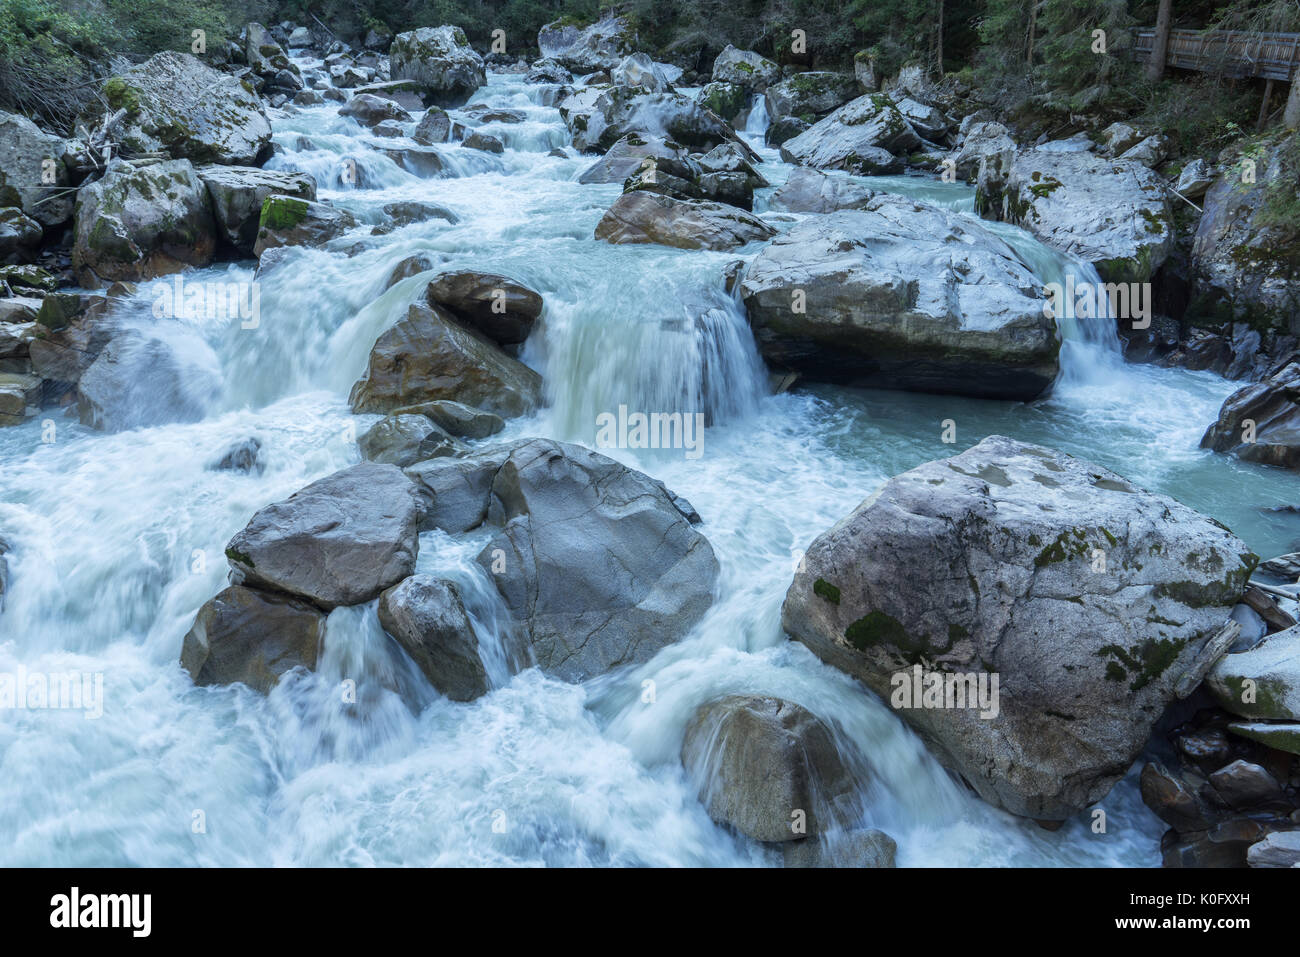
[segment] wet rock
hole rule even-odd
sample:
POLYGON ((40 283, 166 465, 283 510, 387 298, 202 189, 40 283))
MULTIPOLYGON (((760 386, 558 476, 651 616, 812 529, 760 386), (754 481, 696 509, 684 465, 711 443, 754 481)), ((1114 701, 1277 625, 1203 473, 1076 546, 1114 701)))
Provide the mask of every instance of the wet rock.
POLYGON ((645 139, 664 138, 693 149, 708 150, 723 143, 732 143, 752 159, 752 153, 723 119, 695 101, 678 92, 645 93, 635 89, 613 87, 604 89, 581 90, 566 98, 559 106, 562 118, 572 134, 574 147, 582 151, 607 150, 629 133, 635 133, 645 139))
POLYGON ((961 775, 986 801, 1018 815, 1060 821, 1101 799, 1129 768, 1167 706, 1208 671, 1221 651, 1215 641, 1256 560, 1226 528, 1167 497, 1146 492, 1100 466, 1048 449, 994 435, 960 455, 921 466, 893 479, 843 521, 811 543, 784 603, 782 621, 787 633, 891 703, 943 764, 961 775), (916 706, 900 695, 918 671, 972 677, 959 691, 975 691, 983 674, 986 706, 993 676, 999 676, 999 706, 932 707, 916 706), (1105 574, 1096 573, 1099 552, 1105 559, 1105 574))
POLYGON ((393 269, 384 285, 385 290, 402 280, 435 268, 435 264, 429 257, 421 255, 407 257, 399 262, 393 269))
POLYGON ((393 101, 371 94, 357 93, 339 109, 339 115, 355 119, 361 125, 373 128, 385 121, 409 122, 413 117, 393 101))
POLYGON ((553 61, 577 73, 590 73, 594 71, 612 69, 627 55, 633 52, 636 32, 627 17, 607 14, 596 23, 581 28, 562 19, 545 25, 539 31, 537 38, 538 47, 543 59, 553 61))
POLYGON ((540 375, 503 353, 493 344, 461 325, 451 314, 437 307, 416 302, 405 317, 380 336, 371 353, 366 375, 353 388, 350 399, 353 412, 390 412, 398 408, 439 399, 452 399, 504 416, 529 414, 540 405, 540 375))
POLYGON ((736 208, 716 202, 681 200, 641 191, 623 194, 603 216, 596 229, 595 238, 618 244, 654 243, 688 249, 701 248, 719 250, 734 249, 752 242, 770 239, 777 232, 761 220, 736 208))
POLYGON ((896 158, 920 145, 920 139, 892 101, 882 94, 869 94, 852 100, 796 137, 782 144, 780 152, 786 162, 821 169, 837 169, 864 175, 901 171, 901 165, 896 158))
POLYGON ((894 840, 882 831, 867 829, 834 834, 821 837, 786 842, 781 845, 785 868, 891 868, 895 866, 897 846, 894 840))
MULTIPOLYGON (((779 698, 732 694, 699 707, 687 725, 681 750, 681 760, 711 818, 758 841, 804 843, 832 827, 841 815, 836 808, 852 798, 855 785, 852 773, 842 764, 829 728, 804 708, 779 698)), ((794 852, 798 861, 803 847, 794 852)))
POLYGON ((500 154, 504 153, 504 145, 501 139, 495 136, 477 131, 473 131, 467 135, 462 143, 462 147, 479 150, 491 153, 500 154))
POLYGON ((44 226, 59 226, 72 217, 74 198, 68 190, 70 181, 67 159, 74 145, 59 137, 44 132, 24 116, 0 111, 0 206, 19 208, 25 216, 44 226))
POLYGON ((423 414, 394 414, 384 417, 358 439, 358 448, 363 459, 404 468, 424 460, 458 454, 467 448, 423 414))
MULTIPOLYGON (((258 97, 230 75, 219 72, 190 54, 167 51, 158 53, 145 62, 105 81, 101 91, 110 113, 123 109, 128 112, 115 128, 117 143, 129 153, 167 152, 172 158, 226 165, 253 165, 269 154, 271 126, 258 97)), ((87 117, 87 129, 98 127, 100 116, 87 117)))
POLYGON ((1246 460, 1293 469, 1300 468, 1300 362, 1291 361, 1262 381, 1243 387, 1225 400, 1216 422, 1208 428, 1199 446, 1235 455, 1246 460))
POLYGON ((24 214, 18 206, 0 208, 0 257, 27 260, 34 258, 37 247, 42 243, 43 231, 40 223, 24 214))
POLYGON ((426 290, 426 297, 430 304, 445 308, 466 326, 500 345, 513 345, 525 342, 543 309, 543 300, 540 294, 507 277, 466 270, 441 273, 432 280, 426 290))
POLYGON ((1172 773, 1163 765, 1158 762, 1150 762, 1144 766, 1140 778, 1141 799, 1161 820, 1179 832, 1203 830, 1211 825, 1213 814, 1182 777, 1172 773))
POLYGON ((1045 151, 1040 149, 1020 153, 1013 163, 1005 185, 1005 207, 984 209, 985 215, 998 216, 1026 228, 1047 245, 1069 252, 1095 265, 1103 280, 1111 282, 1144 282, 1150 279, 1173 249, 1172 209, 1164 180, 1143 165, 1130 160, 1108 160, 1090 153, 1045 151))
POLYGON ((460 219, 456 214, 444 207, 429 203, 410 201, 384 204, 383 212, 393 226, 403 226, 432 219, 441 219, 450 224, 460 223, 460 219))
POLYGON ((260 474, 264 469, 261 457, 262 442, 256 437, 248 437, 229 446, 209 467, 214 470, 234 471, 249 474, 260 474))
POLYGON ((253 254, 261 214, 266 198, 272 195, 287 196, 309 201, 316 200, 316 184, 313 177, 305 173, 267 170, 245 167, 207 166, 198 168, 197 173, 207 190, 217 227, 224 240, 246 254, 253 254))
POLYGON ((412 134, 412 139, 423 145, 431 145, 448 142, 451 126, 451 120, 446 111, 439 107, 433 106, 426 111, 412 134))
POLYGON ((846 209, 860 209, 867 206, 876 193, 872 190, 843 177, 832 176, 817 170, 805 168, 797 168, 791 172, 786 182, 772 195, 769 204, 772 209, 808 213, 828 213, 846 209))
POLYGON ((171 422, 196 422, 203 419, 218 393, 219 384, 215 379, 207 378, 185 364, 165 342, 133 330, 126 330, 114 336, 79 378, 77 395, 79 420, 84 425, 105 431, 119 431, 171 422))
POLYGON ((430 147, 417 146, 413 147, 381 147, 379 151, 390 158, 401 168, 417 176, 424 178, 435 178, 441 176, 444 171, 444 165, 441 157, 436 148, 430 147))
POLYGON ((77 195, 75 233, 71 262, 83 287, 95 288, 116 280, 142 280, 211 263, 216 247, 216 229, 206 188, 189 160, 173 160, 139 168, 118 162, 101 179, 81 188, 77 195))
POLYGON ((637 133, 629 133, 613 144, 601 159, 597 161, 578 178, 580 184, 607 183, 622 183, 641 168, 646 158, 664 158, 680 163, 689 162, 689 157, 684 149, 659 137, 645 137, 637 133))
POLYGON ((761 352, 773 368, 800 372, 815 381, 1030 401, 1044 392, 1056 378, 1059 345, 1054 321, 1045 314, 1037 280, 1010 247, 966 218, 913 200, 884 194, 871 198, 864 208, 810 218, 775 239, 751 262, 740 291, 761 352))
POLYGON ((1253 648, 1243 652, 1226 655, 1219 660, 1206 678, 1205 684, 1226 711, 1248 718, 1300 721, 1300 625, 1268 636, 1253 648))
POLYGON ((1228 727, 1233 734, 1262 744, 1277 751, 1300 755, 1300 721, 1265 721, 1245 722, 1239 721, 1230 723, 1228 727))
POLYGON ((486 438, 503 430, 506 422, 499 416, 452 400, 437 400, 398 409, 394 414, 399 415, 409 414, 425 416, 450 435, 462 438, 479 439, 486 438))
POLYGON ((300 245, 319 246, 339 236, 357 225, 355 218, 348 212, 322 203, 278 195, 269 195, 262 206, 253 253, 260 258, 267 250, 279 247, 300 245))
POLYGON ((379 621, 386 632, 399 643, 438 691, 454 701, 469 701, 481 696, 489 690, 486 672, 478 651, 478 639, 455 584, 427 575, 413 575, 387 590, 380 597, 378 608, 379 621))
POLYGON ((460 458, 442 458, 420 462, 405 471, 416 485, 421 505, 420 531, 440 529, 451 534, 459 534, 479 527, 486 522, 491 500, 492 486, 498 472, 515 448, 525 443, 516 443, 497 446, 460 458))
POLYGON ((1300 867, 1300 830, 1271 833, 1260 842, 1250 846, 1247 852, 1247 861, 1250 867, 1271 868, 1291 868, 1300 867))
POLYGON ((708 541, 691 527, 658 484, 644 475, 585 448, 537 439, 514 447, 492 481, 488 522, 501 529, 477 557, 496 587, 541 671, 567 681, 579 682, 622 666, 644 662, 665 646, 686 636, 712 604, 719 568, 708 541))
POLYGON ((325 631, 325 615, 309 603, 237 585, 225 589, 201 608, 191 629, 184 638, 180 663, 197 685, 204 686, 242 683, 263 694, 268 694, 285 673, 297 667, 315 670, 325 631))
POLYGON ((1237 760, 1209 775, 1210 783, 1216 793, 1228 806, 1238 809, 1245 809, 1281 799, 1282 791, 1277 782, 1269 772, 1258 765, 1242 760, 1237 760))
POLYGON ((342 470, 310 484, 287 499, 258 510, 246 527, 232 538, 226 548, 234 582, 304 598, 323 609, 365 603, 412 573, 418 551, 417 526, 419 517, 414 485, 399 469, 393 466, 366 462, 342 470))
POLYGON ((462 29, 454 26, 441 26, 436 28, 426 27, 398 34, 394 39, 389 51, 391 77, 396 80, 413 80, 420 84, 427 97, 442 105, 455 105, 463 102, 487 82, 483 60, 471 47, 462 29))
POLYGON ((712 72, 712 81, 717 82, 729 83, 745 88, 749 92, 762 93, 772 84, 780 80, 781 70, 777 64, 752 51, 740 50, 729 43, 714 61, 712 72))
POLYGON ((1248 848, 1264 839, 1272 829, 1264 823, 1239 818, 1221 822, 1203 831, 1180 833, 1169 831, 1162 842, 1163 866, 1167 868, 1238 868, 1247 866, 1248 848))
POLYGON ((42 393, 42 380, 35 376, 18 373, 0 373, 0 427, 21 425, 39 406, 42 393))

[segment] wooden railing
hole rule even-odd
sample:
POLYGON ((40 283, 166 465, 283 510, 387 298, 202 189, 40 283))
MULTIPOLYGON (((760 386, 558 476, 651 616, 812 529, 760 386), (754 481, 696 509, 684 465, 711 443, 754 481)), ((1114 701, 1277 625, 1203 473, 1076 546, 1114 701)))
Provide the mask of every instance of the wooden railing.
MULTIPOLYGON (((1289 83, 1300 67, 1300 33, 1253 33, 1233 31, 1200 31, 1176 29, 1170 32, 1166 65, 1195 71, 1215 73, 1229 77, 1257 77, 1289 83)), ((1142 29, 1137 32, 1133 53, 1135 59, 1146 61, 1150 57, 1154 43, 1155 29, 1142 29)))

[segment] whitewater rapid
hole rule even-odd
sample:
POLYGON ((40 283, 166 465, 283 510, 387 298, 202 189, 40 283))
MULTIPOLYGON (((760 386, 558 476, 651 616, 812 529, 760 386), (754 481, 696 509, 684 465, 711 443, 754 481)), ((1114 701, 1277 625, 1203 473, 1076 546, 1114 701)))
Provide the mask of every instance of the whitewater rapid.
MULTIPOLYGON (((824 387, 773 396, 739 304, 722 291, 722 270, 758 247, 727 253, 596 243, 593 228, 621 188, 576 183, 593 157, 548 155, 569 140, 545 88, 495 73, 472 100, 524 111, 525 123, 488 125, 507 145, 499 157, 448 144, 440 149, 453 176, 420 180, 369 147, 384 145, 328 104, 274 117, 277 166, 314 173, 321 197, 375 224, 385 203, 412 199, 447 206, 461 222, 429 221, 373 238, 358 230, 352 250, 296 249, 260 278, 261 320, 254 330, 233 321, 153 318, 147 293, 123 310, 124 322, 167 341, 184 366, 203 420, 102 435, 51 412, 22 427, 0 430, 0 534, 12 545, 10 590, 0 620, 0 670, 85 671, 104 675, 104 716, 37 710, 0 712, 0 865, 761 865, 781 858, 712 824, 677 762, 684 724, 698 704, 723 693, 758 692, 794 700, 828 722, 865 784, 861 824, 883 829, 898 841, 900 865, 1156 865, 1161 825, 1140 803, 1132 774, 1103 801, 1110 826, 1098 836, 1083 815, 1051 833, 990 808, 946 774, 888 708, 780 632, 779 609, 801 550, 893 475, 999 432, 1085 456, 1225 521, 1261 555, 1291 550, 1300 524, 1266 507, 1293 503, 1287 476, 1199 450, 1196 442, 1234 386, 1213 375, 1125 365, 1105 339, 1075 331, 1066 347, 1066 374, 1049 399, 1026 404, 824 387), (528 670, 513 676, 498 642, 496 595, 472 560, 484 537, 422 534, 418 568, 457 581, 483 640, 494 691, 467 705, 443 700, 379 628, 372 605, 332 612, 319 671, 288 676, 265 698, 242 687, 196 688, 177 663, 182 639, 200 605, 226 585, 225 543, 257 509, 358 460, 354 438, 377 417, 352 417, 345 401, 375 339, 421 292, 419 276, 382 289, 394 264, 421 253, 442 269, 467 268, 506 274, 543 294, 547 310, 521 357, 544 374, 548 408, 487 442, 534 434, 594 445, 596 414, 618 408, 710 412, 702 459, 687 461, 680 451, 601 450, 660 479, 695 504, 722 568, 717 602, 692 635, 640 666, 575 687, 528 670), (226 448, 253 435, 262 442, 263 472, 248 476, 207 467, 226 448), (340 705, 341 678, 358 678, 358 702, 340 705), (359 164, 363 189, 339 177, 347 157, 359 164), (943 419, 956 421, 957 443, 941 442, 943 419), (55 441, 43 442, 42 419, 55 421, 55 441)), ((884 177, 871 183, 971 214, 971 190, 922 178, 884 177)), ((1081 266, 1053 253, 1013 226, 993 226, 1047 282, 1081 266)), ((762 116, 745 128, 774 187, 791 169, 761 143, 762 116)), ((251 282, 252 262, 187 272, 186 281, 251 282)), ((799 217, 771 215, 781 229, 799 217)))

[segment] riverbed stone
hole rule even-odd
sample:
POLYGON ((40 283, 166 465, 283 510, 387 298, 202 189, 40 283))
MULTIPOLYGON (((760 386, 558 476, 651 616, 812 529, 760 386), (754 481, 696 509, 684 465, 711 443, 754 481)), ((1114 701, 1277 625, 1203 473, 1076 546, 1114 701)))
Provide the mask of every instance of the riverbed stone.
POLYGON ((879 194, 857 209, 810 217, 779 236, 753 259, 741 284, 741 294, 762 355, 773 368, 800 373, 815 381, 1028 401, 1048 390, 1057 375, 1059 344, 1055 321, 1045 314, 1038 279, 1008 245, 967 218, 899 195, 879 194))
POLYGON ((884 94, 866 94, 848 102, 797 136, 784 142, 780 148, 781 158, 789 163, 821 169, 833 169, 863 175, 902 171, 900 157, 921 145, 920 139, 892 100, 884 94))
POLYGON ((541 377, 528 367, 504 354, 493 343, 463 326, 453 315, 440 307, 415 302, 405 317, 381 335, 373 347, 365 376, 354 386, 349 401, 354 412, 390 412, 398 408, 448 398, 504 416, 524 415, 536 409, 541 403, 541 377))
POLYGON ((243 253, 251 255, 255 246, 261 213, 266 199, 272 195, 288 196, 308 201, 316 200, 316 183, 312 176, 305 173, 230 166, 203 166, 196 171, 207 190, 216 224, 222 238, 243 253))
POLYGON ((578 446, 538 439, 515 445, 492 480, 487 522, 500 529, 478 556, 524 638, 534 663, 544 672, 569 682, 580 682, 622 666, 643 663, 662 648, 686 636, 711 605, 720 567, 707 540, 689 524, 659 483, 600 454, 578 446))
POLYGON ((459 105, 487 82, 483 59, 472 48, 463 30, 455 26, 444 25, 437 27, 424 27, 396 35, 389 50, 391 77, 396 80, 411 80, 420 84, 425 95, 441 106, 459 105))
POLYGON ((1132 765, 1167 706, 1206 675, 1222 648, 1215 642, 1258 559, 1221 525, 1166 496, 1149 493, 1098 465, 1038 446, 995 435, 959 455, 920 466, 893 479, 809 547, 782 606, 786 632, 827 661, 859 679, 916 730, 939 761, 965 779, 988 802, 1023 817, 1061 821, 1103 798, 1132 765), (998 707, 917 707, 900 695, 918 671, 962 676, 999 683, 998 707))
POLYGON ((1207 676, 1205 684, 1222 706, 1231 713, 1247 718, 1292 721, 1300 721, 1300 625, 1267 636, 1250 650, 1223 656, 1207 676))
POLYGON ((1294 470, 1300 468, 1300 361, 1290 361, 1261 381, 1245 386, 1226 399, 1215 422, 1207 430, 1199 446, 1234 455, 1245 460, 1294 470))
POLYGON ((803 707, 780 698, 751 695, 730 695, 700 706, 687 724, 681 749, 681 761, 711 817, 753 839, 768 842, 793 842, 812 839, 835 824, 838 806, 853 796, 856 781, 839 756, 831 730, 803 707))
POLYGON ((876 192, 843 176, 835 176, 809 168, 800 167, 792 170, 786 182, 774 192, 769 201, 770 208, 790 212, 813 213, 830 213, 845 209, 858 209, 866 207, 876 192))
POLYGON ((235 583, 293 595, 326 610, 367 602, 412 573, 418 551, 417 527, 419 518, 414 484, 393 465, 364 462, 315 481, 286 499, 261 508, 225 548, 235 583))
POLYGON ((315 669, 325 633, 325 614, 313 605, 287 596, 236 585, 225 589, 201 608, 192 627, 183 640, 180 662, 196 684, 202 686, 242 683, 262 694, 268 694, 285 673, 295 668, 315 669))
POLYGON ((322 203, 284 195, 273 194, 267 196, 261 208, 253 252, 259 258, 267 251, 278 247, 299 245, 318 246, 336 238, 357 225, 356 219, 347 211, 322 203))
POLYGON ((599 221, 595 237, 616 244, 637 244, 652 243, 686 249, 703 249, 723 250, 734 249, 752 242, 767 240, 776 235, 776 230, 758 218, 735 207, 718 202, 677 199, 644 191, 634 191, 621 195, 599 221))
POLYGON ((470 701, 485 694, 489 687, 486 670, 479 654, 477 635, 455 584, 429 575, 419 574, 407 578, 382 593, 378 605, 378 618, 384 630, 398 642, 437 690, 453 701, 470 701))

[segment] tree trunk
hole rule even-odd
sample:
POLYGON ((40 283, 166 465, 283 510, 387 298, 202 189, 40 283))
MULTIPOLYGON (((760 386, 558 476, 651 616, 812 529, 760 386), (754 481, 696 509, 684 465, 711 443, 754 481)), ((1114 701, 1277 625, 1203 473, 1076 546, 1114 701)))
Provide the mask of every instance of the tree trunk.
POLYGON ((1027 50, 1026 63, 1032 67, 1036 35, 1036 21, 1039 4, 1039 0, 1031 0, 1028 30, 1027 50))
POLYGON ((935 58, 936 64, 936 78, 940 79, 944 76, 943 60, 944 4, 944 0, 936 0, 937 9, 936 48, 935 58))
POLYGON ((1147 76, 1152 82, 1157 81, 1163 76, 1168 48, 1172 17, 1172 0, 1160 0, 1159 4, 1152 51, 1147 70, 1147 76))
POLYGON ((1300 128, 1300 71, 1293 78, 1283 117, 1284 126, 1291 131, 1300 128))

